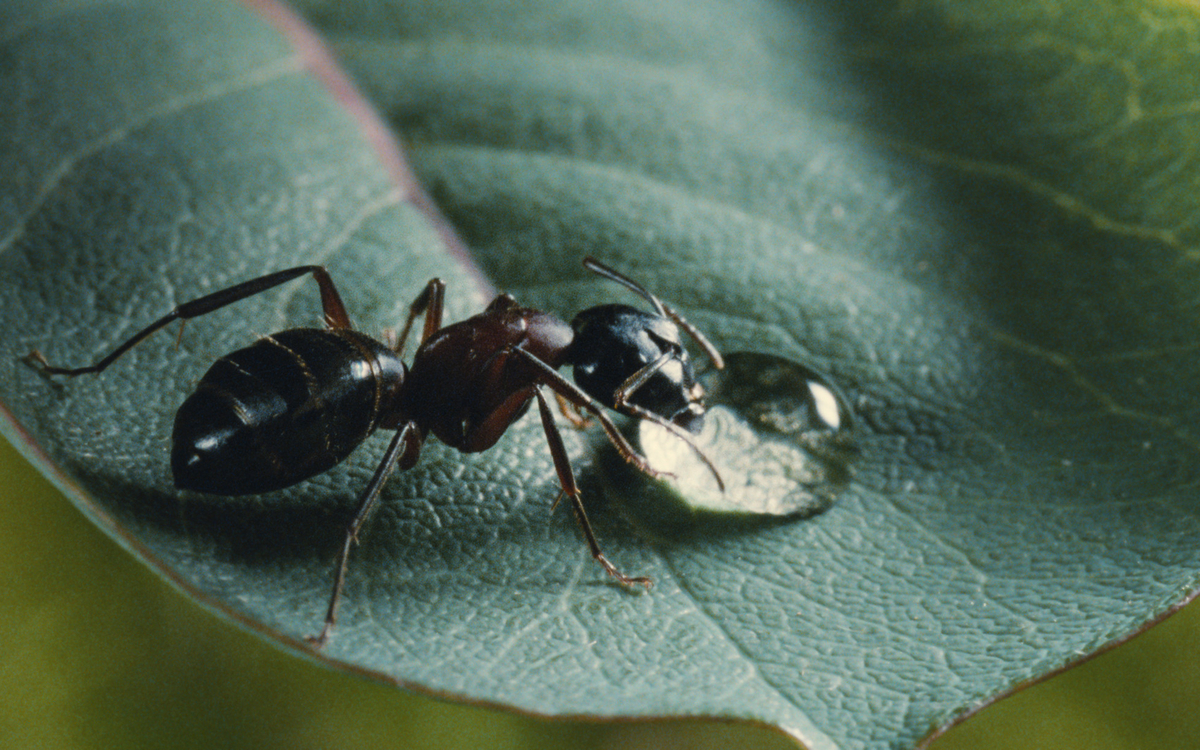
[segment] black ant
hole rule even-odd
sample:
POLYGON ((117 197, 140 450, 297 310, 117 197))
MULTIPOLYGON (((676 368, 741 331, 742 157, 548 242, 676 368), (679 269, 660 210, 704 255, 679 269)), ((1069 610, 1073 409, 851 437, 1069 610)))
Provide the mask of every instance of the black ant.
POLYGON ((650 578, 622 574, 603 555, 588 520, 564 446, 542 387, 553 392, 565 417, 581 428, 594 416, 620 454, 648 476, 663 477, 627 441, 601 407, 657 423, 692 446, 724 489, 718 471, 689 436, 700 429, 706 406, 678 329, 684 329, 719 369, 724 366, 719 352, 700 332, 641 285, 591 258, 584 258, 584 267, 641 295, 655 308, 652 313, 618 303, 598 306, 580 312, 569 325, 549 313, 519 306, 511 295, 499 294, 482 314, 442 328, 444 282, 433 278, 413 303, 394 348, 353 329, 341 298, 324 266, 307 265, 271 273, 181 304, 91 366, 73 369, 51 366, 38 350, 27 357, 46 374, 72 376, 100 372, 141 341, 172 322, 198 317, 310 273, 319 286, 326 329, 292 329, 273 334, 217 360, 178 410, 173 428, 172 471, 177 488, 219 495, 256 494, 285 488, 334 467, 379 427, 396 431, 346 530, 322 631, 308 640, 318 648, 326 642, 335 623, 350 551, 388 476, 396 468, 412 468, 428 433, 464 453, 487 451, 536 399, 562 492, 569 499, 593 557, 622 585, 651 587, 650 578), (400 358, 415 317, 424 314, 424 329, 410 368, 400 358), (556 371, 573 364, 576 386, 556 371))

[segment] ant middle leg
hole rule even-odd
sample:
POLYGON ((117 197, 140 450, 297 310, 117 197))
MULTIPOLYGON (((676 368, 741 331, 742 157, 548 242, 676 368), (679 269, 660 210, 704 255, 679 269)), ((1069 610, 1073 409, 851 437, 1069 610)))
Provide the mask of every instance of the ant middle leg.
POLYGON ((418 457, 423 439, 421 432, 414 423, 408 422, 396 432, 372 478, 362 493, 357 510, 347 528, 336 566, 333 585, 322 629, 318 635, 305 638, 317 650, 326 643, 336 623, 338 610, 344 585, 350 553, 354 544, 358 542, 358 535, 373 510, 383 486, 396 467, 406 470, 414 465, 418 457))
POLYGON ((319 286, 324 317, 328 327, 335 329, 350 329, 351 324, 343 303, 327 271, 323 266, 309 265, 284 270, 258 277, 181 304, 167 314, 132 336, 106 356, 90 366, 71 368, 51 366, 39 350, 32 350, 25 358, 45 373, 72 377, 90 373, 100 373, 113 362, 149 336, 177 320, 184 321, 207 314, 307 274, 312 274, 319 286))
POLYGON ((592 420, 585 416, 579 407, 557 392, 554 393, 561 414, 577 429, 582 430, 588 428, 592 424, 592 420))
POLYGON ((549 406, 540 389, 535 387, 534 391, 538 403, 541 419, 562 491, 558 499, 564 495, 568 497, 578 523, 584 535, 593 558, 602 566, 609 575, 626 587, 641 586, 648 590, 653 586, 650 578, 642 576, 628 576, 618 570, 605 556, 601 550, 584 508, 581 497, 566 450, 549 406))

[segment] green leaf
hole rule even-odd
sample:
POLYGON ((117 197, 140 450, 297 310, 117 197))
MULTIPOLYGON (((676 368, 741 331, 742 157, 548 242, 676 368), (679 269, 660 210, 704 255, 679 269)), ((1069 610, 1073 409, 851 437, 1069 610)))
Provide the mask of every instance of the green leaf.
MULTIPOLYGON (((771 352, 825 373, 846 393, 860 429, 852 477, 830 511, 804 520, 752 524, 702 518, 681 528, 654 518, 659 489, 610 469, 601 437, 565 434, 606 552, 625 571, 655 577, 654 591, 633 596, 611 585, 589 558, 568 513, 547 513, 557 486, 536 418, 522 420, 491 452, 465 457, 429 441, 417 468, 394 477, 352 560, 341 622, 323 657, 410 687, 554 716, 729 716, 777 725, 813 748, 907 747, 981 705, 1134 633, 1187 600, 1198 586, 1196 299, 1195 11, 1161 4, 1085 5, 1066 13, 1033 2, 563 2, 518 9, 492 2, 391 3, 305 4, 312 18, 406 142, 421 179, 491 277, 525 303, 567 315, 614 294, 578 266, 583 254, 599 256, 668 300, 726 351, 771 352)), ((375 437, 346 465, 291 490, 255 498, 210 498, 173 490, 166 461, 172 412, 209 362, 260 333, 317 320, 316 291, 300 283, 189 324, 178 350, 167 334, 148 341, 101 376, 51 384, 17 360, 35 346, 56 363, 86 363, 181 301, 272 268, 327 262, 362 330, 396 326, 426 278, 447 277, 457 319, 486 302, 443 229, 380 152, 368 115, 344 98, 306 41, 228 4, 200 2, 168 11, 150 3, 0 11, 0 165, 9 177, 0 187, 0 395, 11 417, 6 429, 110 533, 198 598, 279 639, 299 639, 319 624, 342 527, 387 438, 375 437)))

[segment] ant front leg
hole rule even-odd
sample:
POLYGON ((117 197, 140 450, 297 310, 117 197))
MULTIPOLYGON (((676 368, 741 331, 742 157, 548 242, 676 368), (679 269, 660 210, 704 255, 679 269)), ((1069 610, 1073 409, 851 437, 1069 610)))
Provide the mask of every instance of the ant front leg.
POLYGON ((584 535, 593 558, 604 568, 607 573, 623 585, 627 587, 641 586, 648 590, 653 586, 650 578, 642 576, 628 576, 619 571, 602 553, 583 505, 580 491, 577 485, 564 444, 556 425, 550 408, 540 389, 536 386, 534 390, 538 403, 541 419, 562 491, 559 498, 565 495, 570 499, 575 516, 584 535))
POLYGON ((77 368, 53 367, 38 350, 32 351, 25 357, 45 374, 73 376, 91 373, 100 373, 114 361, 145 339, 176 320, 184 321, 207 314, 307 274, 312 274, 319 286, 325 322, 332 329, 350 329, 351 324, 343 303, 326 269, 322 266, 310 265, 284 270, 256 278, 179 305, 175 309, 137 333, 93 365, 77 368))
POLYGON ((672 351, 666 351, 653 362, 646 365, 625 380, 614 394, 614 409, 633 417, 654 423, 666 430, 687 444, 706 466, 714 477, 721 492, 725 491, 724 482, 716 466, 694 441, 690 434, 673 422, 656 413, 630 402, 632 395, 647 382, 659 370, 676 356, 672 351))
POLYGON ((675 476, 669 472, 660 471, 652 467, 647 459, 634 449, 603 410, 603 406, 536 356, 524 349, 517 347, 511 350, 541 371, 540 382, 548 387, 576 407, 589 413, 600 423, 610 441, 621 456, 644 473, 656 479, 675 476))

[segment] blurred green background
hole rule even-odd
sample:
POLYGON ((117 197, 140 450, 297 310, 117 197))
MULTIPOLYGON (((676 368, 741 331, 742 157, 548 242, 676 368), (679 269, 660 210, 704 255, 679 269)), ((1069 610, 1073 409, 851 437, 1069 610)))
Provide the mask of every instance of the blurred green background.
MULTIPOLYGON (((5 582, 0 609, 0 633, 6 652, 0 662, 0 748, 230 748, 281 749, 504 748, 538 750, 565 748, 789 748, 795 745, 766 729, 704 722, 593 724, 533 719, 491 710, 449 704, 334 672, 285 653, 199 608, 140 564, 93 526, 6 441, 0 440, 0 574, 5 582)), ((1130 643, 985 710, 935 742, 934 750, 973 750, 1020 747, 1103 750, 1192 747, 1200 731, 1200 668, 1192 656, 1200 647, 1200 607, 1192 606, 1130 643)))

